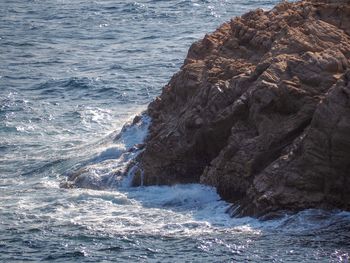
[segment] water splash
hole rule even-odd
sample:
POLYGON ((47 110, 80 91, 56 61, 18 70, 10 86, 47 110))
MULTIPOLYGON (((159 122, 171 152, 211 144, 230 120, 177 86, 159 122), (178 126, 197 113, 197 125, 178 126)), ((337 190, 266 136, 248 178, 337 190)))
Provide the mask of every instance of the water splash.
POLYGON ((114 139, 112 145, 109 145, 98 154, 82 162, 76 167, 74 171, 69 172, 67 179, 61 183, 61 187, 68 188, 84 188, 100 190, 107 189, 114 189, 118 187, 126 187, 130 186, 137 164, 134 159, 143 151, 143 143, 148 133, 148 128, 151 122, 150 117, 144 114, 136 117, 132 123, 127 123, 120 132, 114 139), (131 165, 132 169, 128 169, 131 165))

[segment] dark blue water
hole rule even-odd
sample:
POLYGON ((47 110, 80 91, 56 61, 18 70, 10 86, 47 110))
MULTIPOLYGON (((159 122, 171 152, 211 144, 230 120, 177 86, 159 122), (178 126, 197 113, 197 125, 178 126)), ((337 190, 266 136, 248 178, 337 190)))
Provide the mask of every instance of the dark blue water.
POLYGON ((268 9, 278 1, 173 0, 122 1, 42 0, 0 0, 0 262, 30 261, 81 262, 344 262, 349 262, 350 246, 350 213, 339 211, 308 210, 276 220, 263 222, 250 218, 232 219, 225 212, 229 204, 221 201, 214 189, 198 185, 181 185, 173 187, 128 188, 128 179, 119 174, 138 152, 127 153, 134 143, 142 142, 150 120, 144 117, 140 123, 123 131, 119 139, 115 139, 123 124, 145 109, 148 103, 159 94, 162 87, 181 66, 190 44, 232 17, 258 7, 268 9), (77 171, 83 179, 78 184, 82 188, 64 189, 58 186, 77 171))

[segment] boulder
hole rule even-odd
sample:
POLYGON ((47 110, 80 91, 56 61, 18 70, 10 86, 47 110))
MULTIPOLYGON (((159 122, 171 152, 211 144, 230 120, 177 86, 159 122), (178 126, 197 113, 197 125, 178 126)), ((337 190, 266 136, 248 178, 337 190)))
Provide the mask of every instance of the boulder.
MULTIPOLYGON (((147 111, 152 120, 144 150, 138 157, 139 174, 143 175, 143 185, 187 183, 201 183, 215 186, 222 198, 236 205, 235 214, 259 216, 281 210, 298 210, 308 208, 333 208, 350 209, 350 13, 350 1, 314 0, 291 3, 282 2, 270 11, 258 9, 233 19, 191 46, 183 66, 163 89, 161 95, 150 104, 147 111)), ((134 185, 140 185, 140 180, 134 179, 134 185)))

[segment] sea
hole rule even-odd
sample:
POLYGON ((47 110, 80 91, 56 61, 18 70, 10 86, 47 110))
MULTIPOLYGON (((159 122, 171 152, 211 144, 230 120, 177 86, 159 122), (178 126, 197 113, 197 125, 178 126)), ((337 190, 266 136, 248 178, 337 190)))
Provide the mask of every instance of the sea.
POLYGON ((191 44, 233 17, 257 8, 270 9, 279 1, 275 0, 146 0, 139 1, 93 0, 0 0, 0 262, 350 262, 350 213, 341 210, 327 211, 311 209, 292 214, 287 213, 274 220, 261 220, 249 217, 231 218, 227 212, 231 205, 221 199, 212 187, 196 184, 168 186, 130 187, 132 173, 124 175, 120 172, 140 153, 132 146, 144 142, 151 120, 145 113, 135 125, 130 124, 134 116, 142 113, 181 66, 191 44), (81 180, 70 188, 61 187, 77 174, 81 180))

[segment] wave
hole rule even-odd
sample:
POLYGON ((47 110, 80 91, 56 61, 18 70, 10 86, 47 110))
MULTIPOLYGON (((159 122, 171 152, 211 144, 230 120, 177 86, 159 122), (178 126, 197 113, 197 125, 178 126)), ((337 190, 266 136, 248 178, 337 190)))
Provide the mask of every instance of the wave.
POLYGON ((148 133, 148 128, 150 124, 151 120, 146 114, 136 117, 133 122, 125 125, 117 136, 114 138, 113 143, 96 155, 93 156, 80 164, 77 169, 68 173, 68 176, 65 181, 61 183, 61 187, 66 188, 82 188, 103 190, 106 189, 113 189, 124 186, 124 187, 128 186, 132 179, 133 174, 129 172, 128 176, 125 175, 127 170, 130 165, 137 165, 135 159, 143 149, 143 144, 142 144, 148 133))
POLYGON ((31 87, 31 90, 41 90, 44 92, 51 92, 56 91, 58 92, 61 91, 56 88, 61 87, 61 90, 65 88, 69 90, 70 89, 88 89, 93 87, 92 83, 96 80, 85 77, 81 78, 75 77, 70 77, 72 78, 64 79, 51 79, 39 84, 37 84, 31 87))
POLYGON ((34 92, 43 97, 56 99, 58 98, 70 100, 85 99, 90 98, 97 99, 114 98, 118 100, 123 99, 123 94, 121 90, 111 85, 111 83, 108 83, 101 78, 97 77, 92 78, 84 77, 72 77, 65 79, 50 79, 45 81, 38 84, 35 84, 25 90, 29 91, 34 92))

